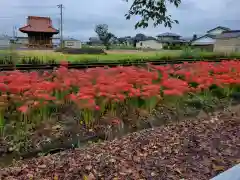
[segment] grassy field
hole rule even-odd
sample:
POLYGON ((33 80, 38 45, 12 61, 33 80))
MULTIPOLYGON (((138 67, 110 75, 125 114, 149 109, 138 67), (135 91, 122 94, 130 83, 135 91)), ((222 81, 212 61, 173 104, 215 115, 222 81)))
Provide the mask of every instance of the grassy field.
POLYGON ((79 61, 92 61, 90 60, 99 61, 108 61, 125 60, 130 59, 128 60, 135 59, 142 59, 140 58, 147 59, 158 59, 162 57, 169 56, 174 58, 180 56, 181 52, 181 51, 153 51, 147 52, 132 50, 114 50, 106 51, 108 55, 95 55, 85 54, 73 55, 63 54, 58 52, 48 51, 36 51, 32 50, 30 51, 18 51, 19 55, 23 57, 25 56, 28 57, 37 57, 43 60, 43 61, 47 61, 53 59, 57 61, 63 60, 67 60, 72 62, 79 61))
POLYGON ((55 52, 51 50, 11 50, 13 51, 7 50, 0 50, 0 64, 7 64, 11 61, 14 61, 15 64, 28 63, 32 63, 38 61, 43 63, 47 62, 51 62, 68 61, 73 63, 84 62, 97 62, 101 61, 101 62, 105 61, 109 62, 124 61, 149 60, 153 61, 155 60, 178 59, 183 59, 190 58, 199 59, 203 59, 219 57, 235 57, 239 58, 240 54, 235 53, 230 55, 216 53, 212 52, 195 51, 189 50, 168 50, 150 51, 128 50, 112 50, 106 51, 106 55, 79 54, 75 55, 71 54, 64 54, 60 52, 55 52))

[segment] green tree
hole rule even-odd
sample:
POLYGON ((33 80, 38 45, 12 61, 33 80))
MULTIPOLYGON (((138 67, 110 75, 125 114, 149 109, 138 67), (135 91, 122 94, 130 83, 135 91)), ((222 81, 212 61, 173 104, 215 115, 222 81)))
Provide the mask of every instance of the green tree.
MULTIPOLYGON (((148 27, 148 24, 151 19, 153 22, 154 27, 158 26, 158 25, 162 24, 166 27, 172 28, 172 24, 177 23, 178 25, 178 20, 173 20, 170 14, 167 14, 167 4, 172 4, 176 7, 180 6, 181 0, 133 0, 133 2, 127 14, 125 15, 126 19, 130 19, 133 16, 140 16, 141 18, 135 25, 135 29, 140 28, 144 28, 148 27)), ((130 0, 124 0, 128 2, 130 0)))
POLYGON ((99 38, 102 42, 104 46, 105 46, 107 50, 110 48, 111 40, 114 36, 113 34, 108 31, 108 25, 106 24, 98 24, 97 26, 96 24, 95 31, 97 34, 99 38))
POLYGON ((195 33, 192 38, 192 42, 193 41, 197 39, 197 35, 195 33))

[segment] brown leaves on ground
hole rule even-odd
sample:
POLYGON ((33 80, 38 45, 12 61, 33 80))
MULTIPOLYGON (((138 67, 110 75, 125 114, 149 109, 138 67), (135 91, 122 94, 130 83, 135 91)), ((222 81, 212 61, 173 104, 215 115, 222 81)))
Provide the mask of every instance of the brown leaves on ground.
POLYGON ((27 161, 19 162, 17 166, 0 170, 0 176, 2 180, 8 180, 12 179, 23 180, 28 179, 45 180, 96 180, 94 179, 112 180, 180 180, 178 179, 204 180, 208 179, 233 166, 239 162, 240 158, 240 117, 232 117, 220 116, 219 119, 203 120, 205 119, 191 121, 189 120, 159 128, 146 130, 128 135, 121 139, 93 145, 85 149, 67 151, 57 154, 38 158, 27 161))

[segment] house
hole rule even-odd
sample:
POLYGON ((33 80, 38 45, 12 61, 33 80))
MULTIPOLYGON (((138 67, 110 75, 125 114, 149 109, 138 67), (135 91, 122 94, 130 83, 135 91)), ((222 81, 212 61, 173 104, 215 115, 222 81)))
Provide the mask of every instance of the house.
POLYGON ((91 46, 99 46, 103 45, 102 41, 97 37, 90 37, 89 40, 90 41, 86 44, 89 44, 91 46))
POLYGON ((191 42, 191 45, 196 48, 202 49, 210 51, 213 51, 214 45, 216 41, 216 37, 225 31, 230 30, 229 28, 221 26, 219 26, 217 27, 207 31, 207 33, 195 39, 195 40, 191 42))
POLYGON ((157 35, 157 40, 163 44, 165 46, 174 45, 172 46, 177 45, 181 45, 186 43, 187 42, 183 39, 181 39, 181 36, 177 34, 173 33, 166 32, 166 33, 161 34, 157 35))
POLYGON ((60 47, 61 43, 61 41, 59 37, 54 37, 53 36, 52 41, 53 48, 57 48, 60 47))
POLYGON ((146 49, 144 48, 153 49, 157 49, 155 50, 159 49, 163 49, 163 43, 162 43, 156 39, 152 37, 146 37, 145 39, 140 41, 136 42, 136 48, 142 48, 146 49))
POLYGON ((7 36, 0 36, 0 49, 6 49, 10 47, 10 40, 11 38, 7 36))
POLYGON ((28 35, 28 39, 29 47, 52 47, 52 36, 59 33, 59 31, 52 26, 52 20, 48 17, 29 16, 27 20, 27 25, 23 27, 19 28, 19 31, 28 35))
POLYGON ((215 36, 221 34, 222 32, 232 30, 226 27, 220 26, 218 26, 214 28, 207 31, 207 34, 210 35, 215 36))
POLYGON ((14 37, 13 39, 13 43, 21 45, 25 46, 23 45, 28 45, 28 37, 14 37))
POLYGON ((81 41, 78 40, 73 38, 67 38, 69 39, 64 39, 63 41, 64 47, 69 48, 81 48, 82 44, 81 45, 81 41))
POLYGON ((216 41, 214 47, 214 51, 217 52, 224 52, 228 53, 235 52, 240 52, 240 30, 227 30, 229 31, 225 31, 221 34, 217 36, 216 37, 216 41))

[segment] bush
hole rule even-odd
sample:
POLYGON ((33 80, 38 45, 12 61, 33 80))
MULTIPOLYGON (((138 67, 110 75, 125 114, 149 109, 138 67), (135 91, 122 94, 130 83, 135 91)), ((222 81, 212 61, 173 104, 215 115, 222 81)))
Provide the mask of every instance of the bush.
POLYGON ((106 54, 106 53, 103 49, 97 48, 83 48, 79 49, 71 48, 65 48, 61 49, 56 49, 55 52, 61 52, 65 54, 106 54))
POLYGON ((19 57, 16 51, 10 50, 2 50, 4 51, 0 51, 0 64, 13 64, 11 65, 17 64, 17 63, 19 59, 19 57))

